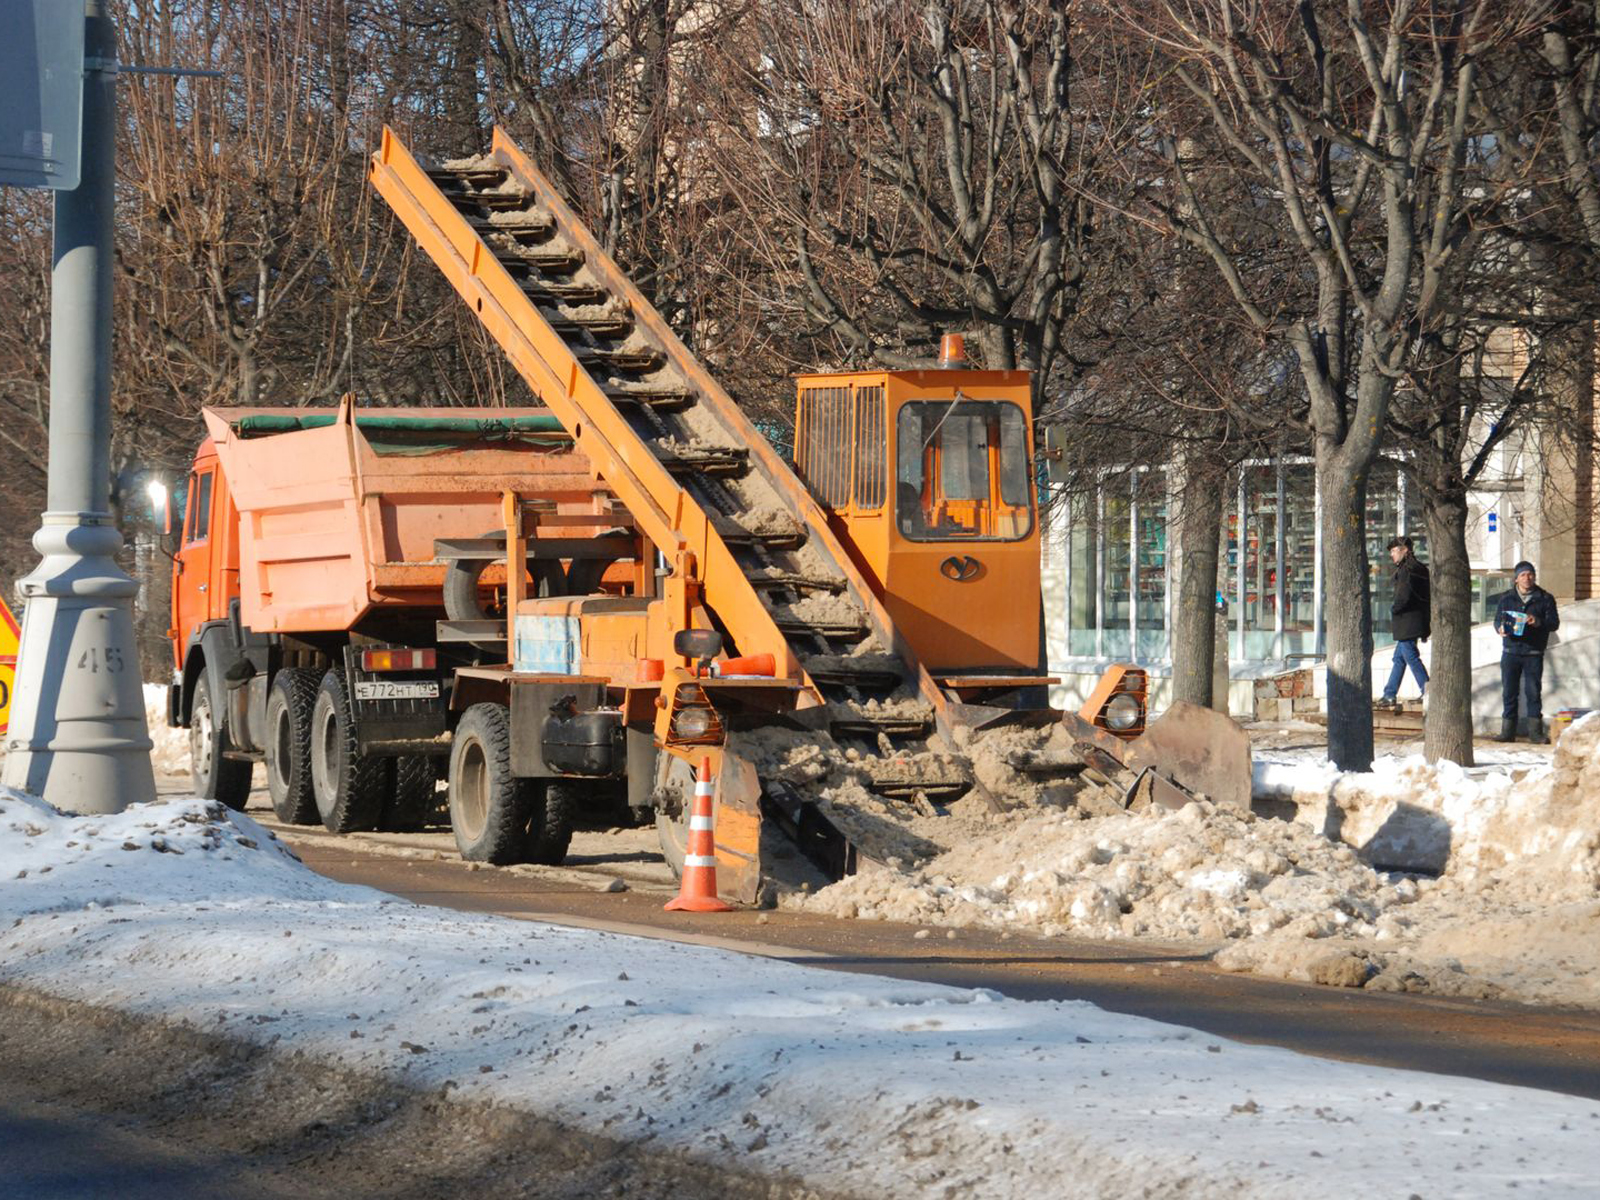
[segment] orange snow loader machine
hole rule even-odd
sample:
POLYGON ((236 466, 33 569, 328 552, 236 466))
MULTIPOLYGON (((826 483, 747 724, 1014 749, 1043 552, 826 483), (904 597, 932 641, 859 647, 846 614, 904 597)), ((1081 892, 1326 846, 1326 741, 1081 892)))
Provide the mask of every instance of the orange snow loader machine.
POLYGON ((830 879, 887 854, 870 839, 877 813, 855 822, 762 768, 775 732, 835 749, 877 801, 927 814, 973 791, 990 802, 960 751, 973 731, 1011 723, 1067 723, 1084 766, 1159 801, 1184 801, 1193 791, 1248 804, 1249 758, 1244 733, 1224 717, 1178 704, 1146 730, 1144 672, 1122 668, 1080 714, 1048 708, 1028 373, 973 369, 955 343, 921 369, 818 373, 799 378, 794 467, 784 460, 601 247, 534 165, 500 130, 487 156, 425 167, 387 130, 368 177, 545 407, 503 410, 512 437, 567 438, 562 448, 522 447, 517 467, 466 476, 452 463, 511 451, 469 430, 459 448, 394 455, 378 444, 409 436, 425 444, 446 430, 401 431, 410 410, 341 411, 331 425, 266 434, 259 413, 208 412, 212 443, 238 509, 237 616, 209 609, 212 644, 179 612, 173 718, 194 730, 196 776, 264 755, 273 792, 301 798, 298 817, 353 828, 339 789, 360 791, 358 822, 404 823, 398 780, 417 757, 445 763, 450 819, 464 856, 489 862, 557 861, 575 812, 623 800, 640 819, 654 818, 668 862, 681 867, 697 769, 710 766, 719 888, 726 899, 755 902, 796 847, 830 879), (313 435, 346 455, 307 487, 313 435), (188 638, 217 669, 189 666, 188 638), (295 668, 294 702, 272 674, 295 668))

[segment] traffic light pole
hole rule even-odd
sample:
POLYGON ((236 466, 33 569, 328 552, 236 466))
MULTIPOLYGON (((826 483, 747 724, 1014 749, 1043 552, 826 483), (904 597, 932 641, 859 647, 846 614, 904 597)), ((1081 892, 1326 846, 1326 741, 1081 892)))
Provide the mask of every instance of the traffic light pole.
POLYGON ((55 192, 52 288, 48 489, 47 507, 33 541, 43 560, 17 587, 26 602, 2 782, 44 798, 60 810, 81 813, 111 813, 155 795, 132 613, 137 584, 114 560, 124 542, 109 513, 116 37, 104 0, 87 0, 80 186, 55 192))

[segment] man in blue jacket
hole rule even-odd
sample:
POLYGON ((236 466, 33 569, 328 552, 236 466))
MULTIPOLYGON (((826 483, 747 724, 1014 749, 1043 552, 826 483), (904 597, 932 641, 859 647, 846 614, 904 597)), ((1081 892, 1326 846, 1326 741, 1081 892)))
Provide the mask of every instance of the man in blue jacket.
POLYGON ((1547 743, 1541 697, 1544 654, 1550 633, 1560 627, 1555 599, 1536 584, 1536 573, 1533 564, 1523 560, 1514 567, 1515 587, 1500 596, 1493 627, 1502 637, 1503 646, 1501 664, 1503 710, 1500 734, 1494 740, 1501 742, 1514 742, 1517 732, 1519 689, 1522 697, 1528 742, 1547 743))

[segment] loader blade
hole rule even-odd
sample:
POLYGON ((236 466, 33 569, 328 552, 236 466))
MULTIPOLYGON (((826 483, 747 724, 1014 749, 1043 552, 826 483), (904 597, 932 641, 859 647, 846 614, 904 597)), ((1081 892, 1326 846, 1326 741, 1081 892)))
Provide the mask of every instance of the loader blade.
POLYGON ((1136 772, 1148 767, 1191 792, 1204 795, 1215 803, 1249 809, 1251 796, 1251 757, 1248 736, 1236 722, 1221 713, 1183 701, 1175 701, 1141 736, 1125 744, 1121 759, 1136 772))

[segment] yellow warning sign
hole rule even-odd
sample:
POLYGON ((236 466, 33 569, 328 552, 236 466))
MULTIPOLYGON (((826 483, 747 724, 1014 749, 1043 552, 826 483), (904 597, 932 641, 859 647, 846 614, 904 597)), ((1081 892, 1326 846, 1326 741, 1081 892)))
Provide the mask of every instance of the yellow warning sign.
POLYGON ((14 688, 15 670, 20 639, 20 632, 16 619, 4 601, 0 598, 0 733, 5 732, 9 724, 9 711, 14 688))

